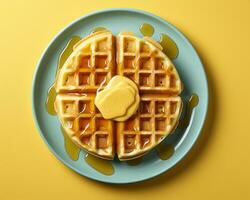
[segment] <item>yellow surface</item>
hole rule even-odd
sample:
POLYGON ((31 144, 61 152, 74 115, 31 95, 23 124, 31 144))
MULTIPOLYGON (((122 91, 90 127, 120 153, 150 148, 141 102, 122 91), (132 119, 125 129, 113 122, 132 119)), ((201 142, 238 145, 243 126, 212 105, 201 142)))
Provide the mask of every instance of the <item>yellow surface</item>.
POLYGON ((125 121, 135 113, 138 107, 140 99, 139 98, 139 94, 138 89, 135 83, 129 79, 125 77, 119 75, 115 75, 110 81, 106 87, 102 91, 97 93, 97 95, 95 99, 95 104, 105 119, 113 119, 117 121, 125 121))
POLYGON ((250 0, 244 0, 235 1, 229 0, 192 1, 184 0, 161 0, 157 1, 151 0, 116 1, 112 0, 98 1, 94 0, 88 1, 49 1, 14 0, 10 1, 1 1, 0 12, 0 43, 1 77, 0 81, 1 101, 0 108, 1 112, 0 179, 0 200, 11 199, 87 199, 132 200, 141 198, 145 200, 168 199, 250 199, 250 103, 250 95, 249 91, 250 79, 250 57, 249 53, 250 41, 250 11, 250 0), (108 185, 92 181, 78 175, 70 170, 58 161, 49 151, 35 128, 31 111, 31 84, 36 64, 44 49, 58 31, 75 19, 89 12, 99 9, 122 6, 147 10, 164 18, 174 24, 187 35, 197 49, 205 65, 210 85, 210 103, 208 119, 203 134, 195 147, 185 160, 168 173, 145 183, 124 186, 108 185))

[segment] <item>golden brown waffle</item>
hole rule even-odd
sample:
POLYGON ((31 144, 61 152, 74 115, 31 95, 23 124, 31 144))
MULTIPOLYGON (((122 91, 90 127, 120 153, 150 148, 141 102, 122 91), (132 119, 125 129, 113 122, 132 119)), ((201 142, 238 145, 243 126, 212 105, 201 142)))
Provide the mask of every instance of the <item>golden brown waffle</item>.
POLYGON ((136 114, 126 121, 117 123, 117 150, 118 156, 120 160, 130 160, 131 158, 135 158, 142 155, 146 152, 151 149, 159 143, 177 126, 182 106, 182 102, 180 96, 171 97, 167 97, 164 95, 146 95, 141 96, 140 106, 136 114))
POLYGON ((177 72, 172 62, 161 51, 161 46, 157 43, 148 38, 141 39, 126 33, 118 35, 117 40, 117 61, 115 61, 115 42, 111 32, 107 31, 101 31, 90 35, 80 41, 75 45, 74 50, 58 73, 56 78, 55 87, 58 94, 56 98, 55 105, 56 110, 61 123, 68 134, 76 144, 92 154, 105 159, 113 159, 116 145, 116 151, 120 160, 129 160, 141 156, 154 147, 170 133, 174 130, 178 122, 182 106, 181 98, 178 96, 182 89, 181 81, 177 72), (138 86, 141 99, 140 108, 131 118, 126 121, 117 123, 103 118, 101 114, 95 106, 94 102, 97 90, 102 89, 115 74, 126 76, 135 82, 138 86))
POLYGON ((72 140, 79 146, 89 152, 102 158, 109 159, 113 159, 114 155, 113 129, 113 122, 110 120, 105 120, 95 106, 94 101, 96 95, 96 91, 103 88, 107 84, 114 74, 115 66, 114 53, 115 49, 114 38, 111 32, 107 31, 102 31, 92 34, 78 42, 74 47, 74 50, 57 74, 55 85, 56 92, 58 93, 55 103, 55 107, 57 111, 58 116, 63 127, 72 140))
POLYGON ((74 47, 74 51, 67 60, 57 75, 57 79, 55 85, 56 91, 57 93, 80 92, 82 93, 87 92, 95 92, 99 87, 99 89, 103 88, 113 76, 115 68, 115 61, 114 56, 115 46, 114 38, 111 32, 107 31, 102 31, 100 32, 94 33, 83 39, 77 43, 74 47))
POLYGON ((182 84, 179 77, 178 73, 170 59, 161 51, 161 46, 157 43, 151 39, 146 37, 141 39, 129 33, 120 33, 117 38, 117 52, 118 50, 117 59, 117 74, 125 76, 131 79, 138 85, 140 92, 145 93, 162 93, 176 95, 180 94, 182 90, 182 84))
POLYGON ((172 132, 177 125, 182 107, 182 102, 180 97, 178 96, 182 90, 182 84, 177 71, 169 58, 161 51, 162 47, 150 38, 145 38, 141 39, 130 33, 120 33, 117 38, 117 74, 125 76, 131 79, 137 84, 141 98, 140 101, 140 108, 135 115, 128 120, 117 124, 117 153, 120 160, 129 160, 140 156, 154 147, 163 140, 166 136, 172 132))
POLYGON ((111 120, 107 120, 103 118, 101 114, 95 106, 94 104, 95 94, 82 95, 72 94, 60 94, 56 96, 55 107, 61 123, 68 134, 73 141, 79 146, 91 153, 103 158, 112 159, 114 155, 113 140, 113 129, 114 124, 111 120))

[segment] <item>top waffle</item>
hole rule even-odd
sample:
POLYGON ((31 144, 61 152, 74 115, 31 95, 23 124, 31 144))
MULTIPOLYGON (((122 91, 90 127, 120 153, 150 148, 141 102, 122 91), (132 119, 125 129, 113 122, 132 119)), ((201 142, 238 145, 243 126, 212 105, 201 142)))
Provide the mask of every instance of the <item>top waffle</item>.
POLYGON ((161 46, 150 38, 145 38, 141 39, 129 33, 118 34, 115 46, 115 39, 111 32, 107 31, 101 31, 92 34, 81 40, 75 45, 72 53, 58 72, 55 84, 55 88, 58 95, 55 102, 55 108, 61 123, 63 127, 71 139, 80 147, 95 155, 105 159, 113 159, 116 150, 119 160, 129 160, 142 155, 157 145, 167 135, 174 130, 178 122, 182 106, 181 98, 177 95, 181 94, 182 84, 177 71, 172 63, 169 59, 161 50, 161 46), (140 96, 140 109, 129 119, 123 122, 118 123, 111 120, 104 119, 102 115, 94 104, 96 92, 103 89, 115 74, 127 77, 135 82, 139 90, 140 96))

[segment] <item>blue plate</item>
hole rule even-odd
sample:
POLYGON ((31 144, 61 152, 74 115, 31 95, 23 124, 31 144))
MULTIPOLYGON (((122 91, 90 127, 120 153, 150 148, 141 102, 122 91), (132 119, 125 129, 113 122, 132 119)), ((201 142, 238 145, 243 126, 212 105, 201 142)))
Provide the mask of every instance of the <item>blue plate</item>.
MULTIPOLYGON (((43 54, 38 64, 33 82, 32 99, 32 103, 34 116, 37 127, 42 137, 54 155, 66 165, 75 171, 89 178, 104 182, 113 183, 129 183, 141 181, 154 177, 170 169, 186 155, 191 148, 198 137, 204 122, 207 111, 208 101, 208 90, 207 81, 203 66, 196 52, 190 43, 183 34, 172 25, 160 18, 147 12, 129 9, 112 9, 93 13, 76 20, 59 33, 51 42, 43 54), (173 61, 176 67, 184 84, 185 89, 182 95, 184 101, 188 99, 192 93, 196 93, 199 97, 199 105, 194 109, 189 126, 185 130, 178 129, 169 137, 164 142, 170 142, 175 148, 175 152, 173 156, 167 160, 160 160, 155 151, 152 151, 144 157, 143 162, 136 166, 131 166, 126 163, 115 160, 113 164, 115 171, 113 175, 107 176, 100 173, 92 168, 82 159, 75 161, 70 159, 65 150, 63 136, 60 130, 60 124, 56 116, 52 116, 47 113, 45 108, 45 104, 48 88, 52 85, 54 81, 58 58, 65 45, 74 34, 83 37, 89 34, 94 27, 104 27, 112 31, 115 35, 122 31, 130 31, 141 37, 139 27, 144 23, 148 23, 154 26, 155 30, 153 38, 159 41, 159 33, 165 33, 171 37, 176 43, 179 49, 179 56, 173 61)), ((84 156, 85 152, 81 151, 80 158, 84 156)))

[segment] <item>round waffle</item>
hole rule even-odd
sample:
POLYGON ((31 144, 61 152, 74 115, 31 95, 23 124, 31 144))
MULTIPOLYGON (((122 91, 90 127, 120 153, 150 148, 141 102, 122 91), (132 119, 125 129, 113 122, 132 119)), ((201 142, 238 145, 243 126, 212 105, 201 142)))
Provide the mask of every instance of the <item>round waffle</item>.
POLYGON ((181 98, 177 95, 181 94, 182 84, 177 71, 172 63, 169 59, 161 50, 161 46, 150 38, 145 38, 141 39, 129 33, 122 33, 118 35, 116 40, 110 31, 101 31, 92 34, 78 42, 75 46, 74 50, 58 73, 56 78, 55 87, 57 94, 55 105, 56 110, 61 123, 67 133, 76 144, 90 153, 105 159, 113 159, 115 152, 120 160, 128 160, 136 158, 144 154, 155 146, 174 130, 178 122, 182 106, 181 98), (96 92, 103 89, 115 74, 124 76, 135 82, 138 88, 140 96, 140 106, 136 113, 126 121, 120 122, 104 119, 102 115, 94 105, 96 92))

